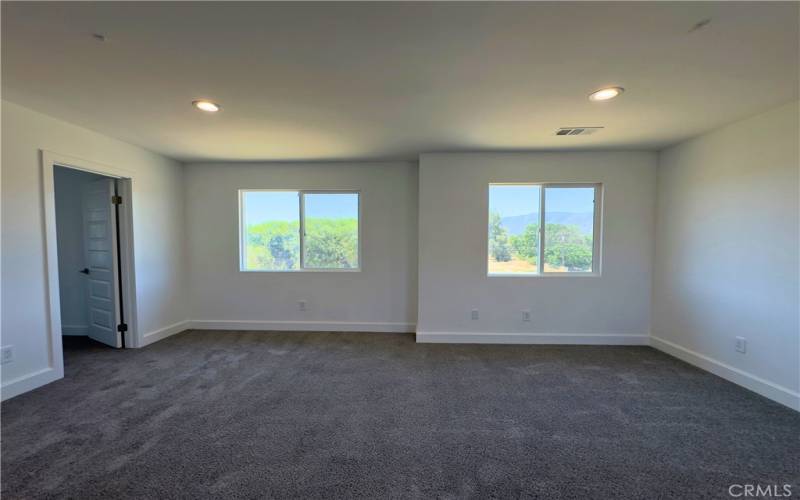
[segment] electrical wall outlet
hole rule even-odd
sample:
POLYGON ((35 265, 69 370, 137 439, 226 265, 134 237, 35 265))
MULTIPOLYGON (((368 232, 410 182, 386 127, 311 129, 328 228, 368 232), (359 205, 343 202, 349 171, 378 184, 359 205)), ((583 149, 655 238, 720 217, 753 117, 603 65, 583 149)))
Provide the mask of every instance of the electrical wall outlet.
POLYGON ((530 322, 531 320, 531 311, 529 310, 522 310, 522 321, 525 322, 530 322))
POLYGON ((5 347, 0 348, 0 364, 5 364, 14 361, 14 355, 13 346, 3 346, 5 347))
POLYGON ((742 353, 746 353, 747 347, 747 342, 745 338, 743 337, 736 337, 735 340, 735 348, 737 352, 742 353))
POLYGON ((473 309, 471 312, 471 319, 474 320, 478 320, 479 318, 479 312, 477 309, 473 309))
POLYGON ((307 302, 304 300, 300 300, 302 301, 298 301, 298 310, 301 311, 306 311, 307 309, 307 302))

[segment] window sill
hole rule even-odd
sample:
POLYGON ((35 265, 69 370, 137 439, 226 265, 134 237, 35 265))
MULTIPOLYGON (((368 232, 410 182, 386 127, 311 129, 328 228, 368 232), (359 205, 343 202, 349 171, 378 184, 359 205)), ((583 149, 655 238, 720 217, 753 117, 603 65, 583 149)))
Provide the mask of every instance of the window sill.
POLYGON ((239 273, 283 273, 287 274, 304 273, 350 273, 361 272, 361 268, 350 268, 348 269, 308 269, 286 270, 261 270, 243 269, 239 269, 239 273))
POLYGON ((487 273, 487 277, 492 278, 594 278, 601 277, 601 273, 589 272, 576 272, 572 273, 566 272, 560 273, 556 272, 540 273, 487 273))

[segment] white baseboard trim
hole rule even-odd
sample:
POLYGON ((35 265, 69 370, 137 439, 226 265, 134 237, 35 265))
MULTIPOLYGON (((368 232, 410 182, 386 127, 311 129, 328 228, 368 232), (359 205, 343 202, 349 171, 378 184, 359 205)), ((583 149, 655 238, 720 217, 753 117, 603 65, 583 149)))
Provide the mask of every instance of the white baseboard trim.
POLYGON ((57 380, 63 378, 63 372, 59 373, 55 368, 48 367, 27 375, 26 375, 4 382, 0 388, 0 400, 4 401, 57 380))
POLYGON ((191 321, 185 320, 145 334, 143 337, 142 345, 139 347, 143 347, 163 339, 181 332, 191 328, 191 321))
POLYGON ((542 344, 555 345, 559 344, 570 345, 649 345, 649 335, 619 334, 553 334, 531 333, 503 333, 481 332, 416 332, 416 343, 453 343, 476 344, 542 344))
POLYGON ((62 331, 62 336, 87 336, 89 332, 89 325, 62 325, 61 329, 62 331))
POLYGON ((191 320, 191 329, 209 330, 271 331, 319 331, 342 332, 361 332, 412 333, 416 330, 414 323, 368 322, 292 321, 259 321, 237 320, 191 320))
POLYGON ((784 405, 800 412, 800 393, 774 383, 738 368, 729 365, 656 336, 651 336, 651 345, 655 348, 677 358, 750 390, 784 405))

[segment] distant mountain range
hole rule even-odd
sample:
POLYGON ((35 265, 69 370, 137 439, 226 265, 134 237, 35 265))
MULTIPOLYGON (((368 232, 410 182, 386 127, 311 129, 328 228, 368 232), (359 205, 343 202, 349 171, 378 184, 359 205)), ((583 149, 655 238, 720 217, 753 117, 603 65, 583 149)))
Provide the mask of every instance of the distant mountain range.
MULTIPOLYGON (((547 223, 551 223, 567 225, 578 225, 584 234, 591 234, 593 223, 593 213, 589 212, 583 213, 559 212, 546 212, 547 223)), ((531 224, 538 223, 539 217, 539 213, 531 213, 522 215, 503 217, 501 220, 503 225, 507 230, 510 235, 518 235, 524 232, 525 228, 531 224)))

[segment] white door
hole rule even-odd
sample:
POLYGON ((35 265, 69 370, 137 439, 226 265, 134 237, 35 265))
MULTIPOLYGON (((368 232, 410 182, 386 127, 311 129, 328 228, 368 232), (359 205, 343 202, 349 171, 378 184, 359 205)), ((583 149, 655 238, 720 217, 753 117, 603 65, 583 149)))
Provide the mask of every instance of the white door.
POLYGON ((120 311, 118 299, 119 284, 116 219, 116 210, 112 200, 115 194, 115 181, 111 179, 102 179, 89 183, 84 187, 82 204, 85 268, 82 272, 86 274, 88 299, 89 337, 112 347, 122 347, 121 335, 117 327, 120 322, 120 311))

